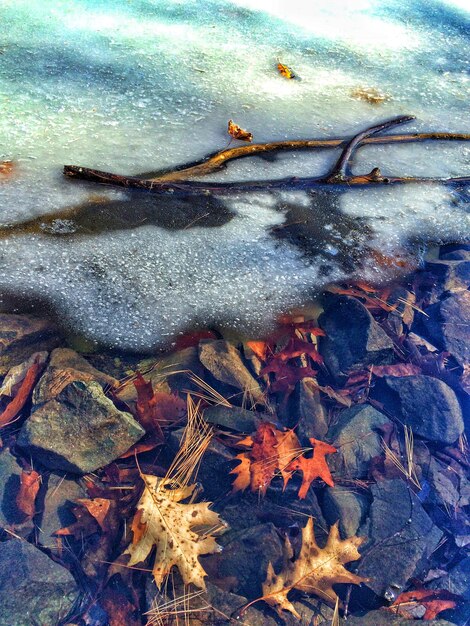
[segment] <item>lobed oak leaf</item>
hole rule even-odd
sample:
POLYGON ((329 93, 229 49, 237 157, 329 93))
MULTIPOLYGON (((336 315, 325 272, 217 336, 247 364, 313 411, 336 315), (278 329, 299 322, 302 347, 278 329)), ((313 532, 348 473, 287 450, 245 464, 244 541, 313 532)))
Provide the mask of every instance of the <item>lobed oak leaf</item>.
POLYGON ((181 503, 193 495, 195 485, 171 488, 168 479, 142 474, 144 490, 137 506, 137 512, 132 525, 133 541, 124 554, 130 554, 129 567, 145 561, 155 547, 155 558, 153 568, 153 576, 159 590, 173 566, 177 566, 186 586, 191 583, 200 588, 205 589, 204 578, 206 574, 199 561, 199 556, 218 552, 220 549, 215 539, 214 533, 223 531, 226 527, 216 512, 210 510, 210 503, 181 503))
POLYGON ((334 605, 338 598, 336 593, 333 589, 333 585, 338 583, 359 584, 367 580, 348 571, 343 565, 360 558, 358 548, 366 539, 358 537, 351 537, 341 541, 338 528, 338 522, 331 527, 325 548, 320 548, 316 542, 314 532, 313 519, 309 518, 307 524, 302 530, 302 545, 298 557, 294 559, 294 553, 290 540, 286 538, 283 557, 283 567, 279 574, 275 573, 273 566, 269 562, 266 581, 262 584, 263 594, 262 599, 275 609, 278 614, 283 617, 283 611, 288 611, 300 620, 301 618, 293 605, 288 599, 288 595, 291 590, 296 589, 304 593, 316 595, 326 602, 334 605))
POLYGON ((300 499, 304 499, 313 480, 320 478, 330 487, 334 487, 334 482, 330 471, 326 461, 326 455, 336 453, 337 449, 326 443, 310 437, 310 442, 313 449, 313 457, 307 458, 303 455, 298 457, 291 462, 286 469, 294 471, 297 470, 301 471, 303 475, 302 482, 298 495, 300 499))
POLYGON ((443 589, 417 589, 417 590, 401 593, 396 599, 393 604, 386 608, 385 610, 398 614, 406 618, 411 619, 418 617, 424 620, 434 620, 438 614, 445 610, 455 608, 460 597, 443 589))
POLYGON ((253 138, 253 134, 250 132, 243 129, 235 123, 230 119, 228 122, 228 133, 232 138, 243 141, 252 142, 253 138))
POLYGON ((269 486, 276 475, 282 475, 285 489, 293 473, 298 470, 303 473, 302 483, 298 494, 300 499, 305 498, 309 488, 314 479, 321 478, 330 486, 334 485, 332 477, 326 461, 325 455, 336 452, 336 449, 328 444, 315 439, 310 439, 313 450, 313 455, 310 459, 304 456, 305 449, 301 445, 293 430, 280 430, 273 424, 269 422, 264 422, 259 425, 254 437, 243 440, 241 444, 250 446, 249 450, 236 456, 239 463, 230 473, 237 476, 232 486, 234 492, 250 488, 254 492, 264 496, 269 486))

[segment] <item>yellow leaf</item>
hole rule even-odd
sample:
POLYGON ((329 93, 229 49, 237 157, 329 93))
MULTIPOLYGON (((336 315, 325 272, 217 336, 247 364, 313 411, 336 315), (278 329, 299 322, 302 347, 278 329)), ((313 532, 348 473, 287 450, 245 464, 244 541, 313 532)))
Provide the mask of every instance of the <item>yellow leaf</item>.
POLYGON ((199 562, 198 556, 220 551, 214 535, 225 530, 226 526, 217 513, 209 509, 210 503, 191 503, 185 504, 180 502, 193 495, 195 484, 178 488, 171 488, 168 479, 141 474, 145 487, 137 507, 137 511, 133 526, 133 542, 126 551, 131 556, 128 565, 132 566, 145 561, 155 546, 156 550, 153 571, 155 581, 159 589, 173 566, 178 568, 185 584, 191 583, 200 588, 205 589, 204 577, 206 573, 199 562))
POLYGON ((263 600, 273 607, 282 618, 282 610, 290 612, 300 620, 300 616, 286 595, 294 588, 308 594, 315 594, 328 603, 334 606, 337 599, 337 595, 332 586, 337 583, 359 584, 367 580, 348 571, 343 565, 349 562, 361 558, 357 548, 364 542, 364 538, 352 537, 341 541, 337 523, 331 527, 328 539, 324 548, 320 548, 316 542, 313 527, 313 521, 310 517, 306 526, 302 531, 302 547, 297 559, 293 560, 293 549, 287 538, 284 548, 284 565, 280 573, 276 574, 271 563, 269 563, 266 580, 263 584, 263 600))

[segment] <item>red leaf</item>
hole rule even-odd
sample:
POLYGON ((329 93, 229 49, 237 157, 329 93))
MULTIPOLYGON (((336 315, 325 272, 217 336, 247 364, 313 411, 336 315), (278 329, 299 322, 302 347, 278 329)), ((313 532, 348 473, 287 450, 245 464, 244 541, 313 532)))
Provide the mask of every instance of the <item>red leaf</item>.
POLYGON ((204 339, 212 339, 214 340, 218 338, 216 334, 210 331, 201 330, 184 334, 176 338, 174 347, 175 351, 179 351, 186 348, 198 346, 200 341, 204 339))
POLYGON ((323 359, 314 344, 303 341, 297 337, 292 337, 289 341, 285 348, 279 352, 274 354, 273 357, 281 360, 282 361, 286 361, 300 356, 305 354, 312 358, 316 363, 321 364, 323 363, 323 359))
POLYGON ((378 377, 388 376, 397 377, 402 377, 409 376, 418 375, 422 373, 422 369, 418 365, 411 363, 398 363, 391 365, 375 366, 371 366, 370 370, 372 374, 378 377))
POLYGON ((441 612, 448 609, 455 608, 459 597, 446 590, 440 589, 436 590, 422 589, 401 593, 396 599, 392 605, 385 610, 397 613, 405 617, 415 617, 415 611, 421 606, 426 610, 422 618, 424 620, 432 620, 441 612))
POLYGON ((142 426, 148 431, 153 433, 163 443, 164 437, 162 427, 169 424, 176 422, 184 416, 186 409, 186 403, 176 395, 153 391, 152 382, 147 382, 138 371, 134 383, 137 393, 137 400, 136 407, 137 417, 142 426))
POLYGON ((41 477, 39 473, 34 470, 22 470, 20 481, 20 488, 16 498, 16 504, 18 509, 28 518, 32 518, 35 513, 35 500, 39 490, 41 477))
POLYGON ((326 462, 326 455, 336 453, 337 449, 327 443, 311 438, 310 440, 313 450, 313 457, 307 458, 303 455, 292 461, 286 468, 289 471, 300 470, 303 474, 302 484, 298 494, 300 499, 304 499, 313 480, 320 478, 330 487, 334 486, 333 478, 326 462))
POLYGON ((44 365, 38 362, 34 362, 29 369, 18 390, 16 395, 8 405, 0 416, 0 427, 4 426, 11 422, 20 412, 26 403, 38 379, 44 365))

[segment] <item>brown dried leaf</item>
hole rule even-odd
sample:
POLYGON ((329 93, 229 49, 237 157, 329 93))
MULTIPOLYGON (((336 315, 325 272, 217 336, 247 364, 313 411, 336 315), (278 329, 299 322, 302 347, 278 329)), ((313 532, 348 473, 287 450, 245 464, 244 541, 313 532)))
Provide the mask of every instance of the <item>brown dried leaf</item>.
POLYGON ((243 141, 252 142, 253 138, 253 134, 250 132, 243 129, 235 123, 230 119, 228 122, 228 133, 232 138, 243 141))
POLYGON ((145 561, 155 546, 156 550, 152 574, 159 589, 173 566, 177 566, 186 586, 191 583, 200 588, 205 589, 204 578, 206 574, 199 561, 198 556, 219 552, 219 547, 215 540, 214 532, 225 530, 225 525, 216 513, 209 509, 210 503, 194 503, 182 504, 181 501, 190 497, 195 489, 195 485, 178 488, 171 488, 167 480, 155 476, 142 474, 144 490, 138 504, 138 509, 132 526, 133 541, 124 554, 130 554, 129 567, 145 561), (205 528, 203 532, 195 532, 194 527, 205 528))
POLYGON ((284 563, 281 572, 276 575, 273 566, 269 562, 266 580, 263 584, 263 595, 262 599, 275 609, 279 615, 283 618, 283 610, 291 613, 300 620, 301 617, 287 597, 290 591, 295 589, 308 594, 315 594, 328 603, 334 605, 337 599, 337 595, 333 589, 333 585, 339 583, 359 584, 367 580, 346 570, 344 564, 361 558, 357 548, 364 542, 365 538, 353 537, 343 540, 339 537, 338 522, 331 527, 327 542, 324 548, 319 547, 315 539, 313 524, 313 519, 309 518, 306 527, 302 529, 302 546, 298 556, 295 560, 292 546, 287 538, 284 547, 284 563))

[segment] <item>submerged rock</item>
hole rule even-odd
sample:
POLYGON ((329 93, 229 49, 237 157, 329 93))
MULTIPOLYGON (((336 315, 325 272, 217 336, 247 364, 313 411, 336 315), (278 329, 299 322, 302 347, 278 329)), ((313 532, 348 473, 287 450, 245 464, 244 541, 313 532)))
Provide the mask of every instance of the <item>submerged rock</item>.
POLYGON ((346 296, 328 297, 324 313, 319 316, 318 322, 320 326, 326 333, 326 337, 322 337, 319 344, 319 350, 322 355, 329 370, 336 379, 344 378, 350 370, 364 367, 373 364, 390 364, 393 360, 393 342, 377 323, 364 305, 356 299, 346 296))
POLYGON ((273 524, 267 523, 248 528, 231 537, 232 533, 227 533, 221 543, 224 543, 224 548, 220 558, 218 570, 221 577, 236 577, 232 591, 238 594, 246 596, 251 599, 262 596, 262 584, 266 578, 267 566, 270 561, 276 567, 282 564, 283 543, 278 532, 273 524))
POLYGON ((91 365, 80 355, 71 349, 65 348, 56 348, 51 354, 50 361, 46 370, 40 380, 34 391, 33 398, 34 404, 41 404, 53 399, 70 383, 74 381, 78 381, 89 382, 94 381, 98 382, 103 386, 107 385, 114 387, 118 382, 116 379, 96 369, 91 365))
POLYGON ((352 537, 356 535, 360 526, 364 523, 370 504, 370 498, 366 495, 359 492, 355 492, 350 488, 335 486, 336 487, 326 489, 322 503, 322 509, 326 520, 330 526, 339 520, 339 527, 342 538, 352 537))
POLYGON ((7 528, 15 525, 15 532, 24 536, 30 533, 33 528, 32 522, 29 519, 24 527, 23 525, 21 533, 16 525, 24 523, 24 515, 18 509, 16 505, 16 497, 20 488, 22 469, 15 458, 6 447, 0 451, 0 528, 7 528))
POLYGON ((437 378, 421 375, 398 377, 387 376, 378 382, 374 391, 374 395, 385 407, 388 412, 396 417, 406 425, 410 426, 415 434, 432 441, 450 444, 454 443, 464 431, 464 425, 461 407, 453 390, 445 383, 437 378))
POLYGON ((77 520, 71 510, 76 499, 86 497, 86 490, 74 480, 59 474, 52 473, 48 476, 43 474, 43 487, 46 489, 44 499, 39 512, 40 516, 36 526, 36 535, 35 542, 55 552, 64 551, 54 533, 58 530, 74 523, 77 520))
POLYGON ((69 384, 54 399, 42 405, 27 419, 21 430, 17 443, 47 467, 77 473, 88 473, 108 464, 125 452, 145 434, 144 430, 133 418, 130 414, 118 410, 104 394, 100 385, 95 382, 86 383, 77 381, 69 384))
POLYGON ((436 279, 439 290, 446 292, 457 292, 467 290, 470 285, 470 260, 434 260, 426 264, 426 269, 428 269, 436 279))
POLYGON ((362 559, 358 563, 358 574, 371 579, 365 584, 381 597, 396 597, 404 588, 409 579, 422 573, 429 564, 429 558, 436 548, 443 534, 434 524, 423 508, 417 496, 408 487, 406 483, 399 479, 382 481, 372 486, 371 491, 373 499, 368 518, 358 532, 358 536, 367 536, 368 540, 361 548, 362 559))
POLYGON ((0 314, 0 375, 5 375, 10 368, 27 360, 33 352, 49 351, 59 345, 60 339, 57 327, 50 321, 27 315, 0 314))
POLYGON ((0 544, 0 569, 2 573, 0 577, 0 626, 26 626, 32 624, 57 624, 67 615, 78 595, 78 589, 73 577, 66 569, 53 561, 42 552, 26 541, 12 539, 0 544))
POLYGON ((464 366, 470 363, 470 291, 462 291, 430 306, 426 309, 426 313, 429 317, 421 317, 421 322, 432 342, 436 344, 441 349, 451 353, 459 365, 464 366))
POLYGON ((389 423, 388 418, 370 405, 362 404, 346 409, 340 413, 337 422, 328 430, 327 438, 338 451, 328 459, 328 463, 338 476, 355 479, 364 478, 368 476, 370 462, 372 458, 382 454, 381 437, 379 433, 380 427, 389 423))
POLYGON ((294 393, 289 402, 288 409, 291 415, 296 417, 292 426, 298 425, 297 430, 298 435, 304 438, 310 438, 323 439, 328 430, 327 412, 322 402, 316 381, 310 378, 304 378, 297 383, 294 393))
POLYGON ((199 346, 199 359, 204 366, 212 375, 216 380, 221 382, 242 392, 242 394, 236 394, 241 399, 245 393, 248 400, 252 399, 257 403, 264 403, 264 396, 259 384, 251 374, 243 362, 239 351, 231 343, 221 340, 202 340, 199 346))

